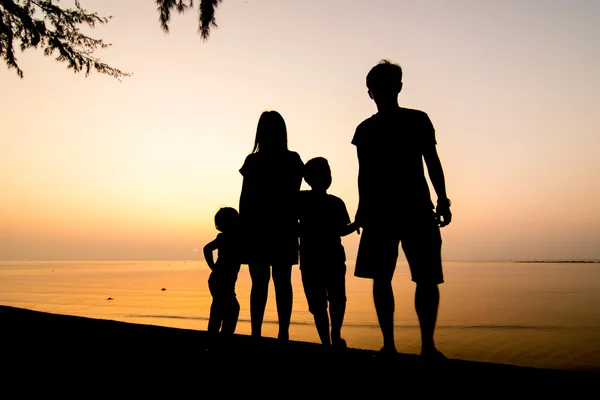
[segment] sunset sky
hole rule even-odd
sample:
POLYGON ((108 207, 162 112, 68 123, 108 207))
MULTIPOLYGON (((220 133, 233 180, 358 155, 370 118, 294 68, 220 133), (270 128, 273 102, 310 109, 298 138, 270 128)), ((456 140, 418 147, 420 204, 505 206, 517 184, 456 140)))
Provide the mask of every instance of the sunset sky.
MULTIPOLYGON (((90 32, 114 46, 98 53, 102 60, 134 75, 119 81, 95 72, 87 78, 33 49, 16 55, 25 77, 21 79, 3 63, 0 69, 0 260, 62 259, 201 259, 201 248, 216 235, 213 214, 222 206, 238 207, 242 178, 238 170, 252 148, 257 121, 263 110, 278 110, 287 121, 289 146, 306 161, 318 155, 329 159, 334 180, 329 192, 343 198, 352 217, 358 202, 356 149, 350 142, 357 124, 377 111, 365 88, 365 74, 383 57, 400 64, 404 71, 404 88, 399 98, 401 106, 425 110, 434 124, 454 217, 452 224, 442 230, 445 260, 484 260, 580 258, 600 258, 600 1, 507 0, 501 1, 302 0, 223 0, 216 13, 218 27, 204 43, 197 33, 196 13, 172 16, 170 35, 162 32, 153 0, 80 0, 84 8, 114 18, 90 32)), ((343 238, 349 260, 355 258, 359 235, 343 238)))

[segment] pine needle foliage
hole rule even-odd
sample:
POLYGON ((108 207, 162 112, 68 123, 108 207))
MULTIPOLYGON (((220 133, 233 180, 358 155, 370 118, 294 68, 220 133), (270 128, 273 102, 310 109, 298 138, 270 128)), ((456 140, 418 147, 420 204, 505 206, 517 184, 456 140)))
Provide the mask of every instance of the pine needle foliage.
POLYGON ((94 12, 88 12, 81 7, 79 0, 74 0, 74 8, 59 7, 60 0, 0 0, 0 55, 9 69, 15 69, 18 76, 22 78, 24 74, 18 63, 15 53, 15 43, 22 52, 29 48, 41 48, 46 56, 54 56, 56 60, 67 64, 67 68, 71 69, 76 73, 84 73, 86 77, 93 71, 119 79, 131 75, 107 64, 93 55, 97 49, 103 49, 111 46, 102 40, 91 37, 81 32, 80 28, 85 25, 92 29, 98 24, 106 24, 111 17, 102 17, 94 12))
MULTIPOLYGON (((167 33, 169 32, 169 24, 173 10, 174 11, 181 14, 194 9, 194 0, 156 0, 157 10, 159 13, 159 21, 162 29, 167 33)), ((198 31, 204 41, 208 40, 211 28, 217 28, 215 16, 215 10, 222 1, 223 0, 199 0, 198 9, 198 31)))

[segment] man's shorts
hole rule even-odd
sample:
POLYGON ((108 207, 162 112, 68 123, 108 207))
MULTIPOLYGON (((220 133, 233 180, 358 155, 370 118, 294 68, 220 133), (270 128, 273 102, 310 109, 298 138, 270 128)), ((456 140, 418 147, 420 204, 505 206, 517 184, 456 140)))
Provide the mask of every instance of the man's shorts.
POLYGON ((346 270, 345 264, 342 263, 331 270, 331 265, 315 266, 311 266, 312 268, 301 268, 303 286, 310 312, 313 314, 326 311, 329 303, 334 303, 342 304, 346 302, 345 274, 346 270))
POLYGON ((419 283, 430 283, 439 284, 444 283, 441 258, 441 249, 442 241, 439 227, 434 217, 406 223, 398 227, 369 226, 363 229, 359 245, 355 268, 355 277, 388 280, 392 279, 396 266, 400 242, 410 268, 412 281, 419 283))

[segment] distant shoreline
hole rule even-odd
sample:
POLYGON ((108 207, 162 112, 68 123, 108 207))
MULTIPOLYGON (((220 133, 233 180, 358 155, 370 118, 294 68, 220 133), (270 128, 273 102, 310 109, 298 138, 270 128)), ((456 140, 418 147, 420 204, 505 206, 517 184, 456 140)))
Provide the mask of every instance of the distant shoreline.
POLYGON ((586 263, 600 263, 600 260, 516 260, 515 263, 573 263, 577 264, 586 263))

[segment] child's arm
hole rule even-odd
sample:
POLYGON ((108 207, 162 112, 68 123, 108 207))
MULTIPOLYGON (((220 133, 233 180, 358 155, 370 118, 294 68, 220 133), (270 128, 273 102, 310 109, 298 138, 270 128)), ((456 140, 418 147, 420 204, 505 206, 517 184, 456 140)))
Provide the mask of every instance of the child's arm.
POLYGON ((204 253, 205 260, 211 270, 214 270, 215 266, 215 264, 213 256, 213 251, 217 249, 218 247, 218 240, 216 239, 205 245, 204 250, 203 249, 204 253))
POLYGON ((353 222, 343 227, 340 236, 344 237, 355 231, 359 234, 360 234, 360 227, 356 221, 353 222))
POLYGON ((438 218, 440 227, 446 226, 451 222, 452 216, 450 209, 450 201, 447 197, 445 183, 445 179, 440 159, 435 146, 431 146, 423 155, 427 168, 431 182, 436 192, 437 198, 436 214, 438 218))

